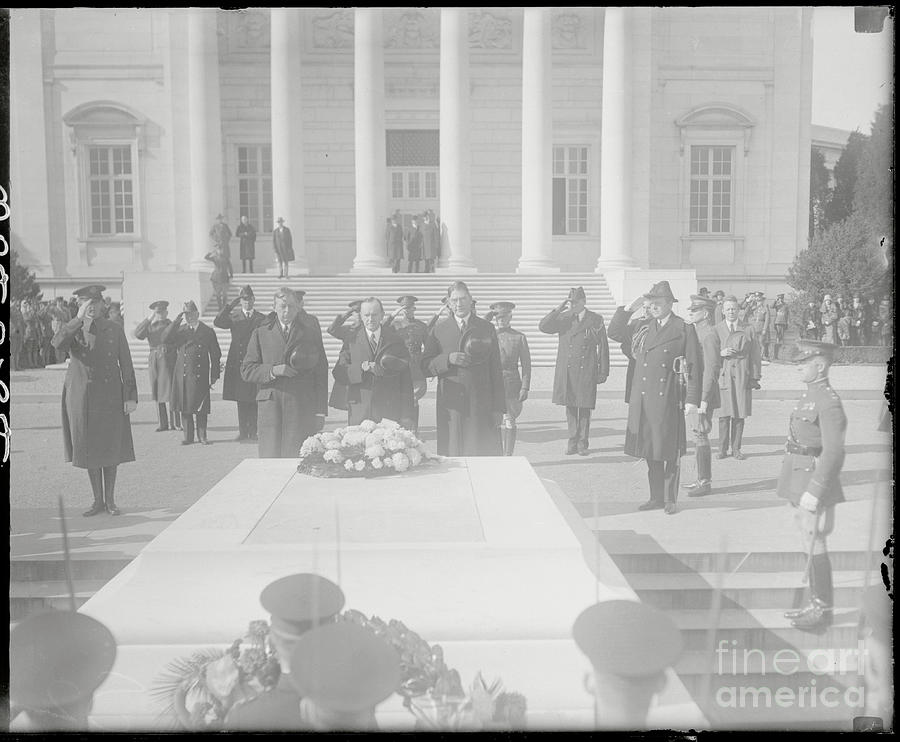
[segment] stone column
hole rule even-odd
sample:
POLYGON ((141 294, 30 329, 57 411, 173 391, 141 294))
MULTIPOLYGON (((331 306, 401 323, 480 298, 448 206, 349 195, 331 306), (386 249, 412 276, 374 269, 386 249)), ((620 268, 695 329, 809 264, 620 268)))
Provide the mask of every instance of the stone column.
POLYGON ((600 254, 596 268, 596 272, 638 265, 631 255, 631 197, 630 160, 632 155, 630 54, 631 48, 631 8, 606 7, 604 21, 602 98, 600 212, 600 254))
POLYGON ((354 92, 356 243, 356 254, 351 273, 374 273, 389 272, 386 253, 385 230, 387 213, 386 193, 386 156, 384 110, 383 10, 376 8, 357 8, 354 12, 354 92))
POLYGON ((192 250, 191 269, 206 270, 211 264, 203 258, 212 246, 209 231, 218 213, 224 213, 222 167, 221 122, 218 63, 217 10, 196 8, 188 11, 188 99, 191 167, 190 192, 192 228, 192 250))
POLYGON ((550 8, 524 8, 523 16, 522 123, 522 251, 517 270, 520 273, 535 273, 556 272, 560 270, 553 257, 552 245, 552 58, 550 8))
MULTIPOLYGON (((273 218, 284 217, 286 226, 291 230, 295 259, 290 266, 290 272, 297 274, 309 274, 309 269, 305 241, 304 157, 302 127, 302 114, 301 57, 303 46, 301 9, 297 8, 273 8, 271 12, 271 134, 272 149, 273 218)), ((276 224, 265 225, 266 230, 273 230, 276 224)))
POLYGON ((440 140, 439 170, 441 241, 440 271, 454 273, 476 273, 471 247, 470 150, 469 141, 471 124, 469 98, 470 94, 469 81, 468 9, 464 8, 441 8, 440 29, 440 140))

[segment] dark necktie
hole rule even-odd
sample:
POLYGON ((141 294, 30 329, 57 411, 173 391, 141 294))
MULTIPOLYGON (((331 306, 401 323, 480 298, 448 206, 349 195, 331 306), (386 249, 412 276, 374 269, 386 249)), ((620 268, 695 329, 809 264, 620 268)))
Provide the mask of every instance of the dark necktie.
POLYGON ((287 325, 281 325, 282 334, 284 339, 287 340, 289 333, 289 329, 287 325))
POLYGON ((369 342, 371 350, 373 357, 374 357, 376 353, 377 343, 376 338, 374 332, 369 332, 369 342))

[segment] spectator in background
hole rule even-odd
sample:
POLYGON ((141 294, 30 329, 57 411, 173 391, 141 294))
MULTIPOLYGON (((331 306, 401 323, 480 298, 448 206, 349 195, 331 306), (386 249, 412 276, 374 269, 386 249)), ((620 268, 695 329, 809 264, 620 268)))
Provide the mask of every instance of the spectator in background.
POLYGON ((881 324, 879 318, 879 311, 878 304, 874 296, 870 296, 867 300, 865 306, 866 323, 865 328, 865 339, 864 341, 866 345, 878 345, 881 341, 881 324))
POLYGON ((292 235, 290 229, 283 225, 285 221, 283 217, 279 217, 276 221, 277 225, 273 233, 273 247, 279 267, 279 278, 288 278, 289 268, 289 263, 295 259, 295 256, 292 245, 292 235))
POLYGON ((880 303, 879 308, 880 336, 881 345, 888 347, 892 342, 892 311, 890 303, 888 299, 883 299, 880 303))
POLYGON ((850 344, 854 346, 860 346, 865 344, 866 328, 868 324, 868 320, 866 308, 861 302, 859 295, 853 295, 852 305, 849 309, 851 318, 850 333, 850 344))
POLYGON ((408 263, 408 273, 419 273, 419 265, 422 259, 424 247, 424 237, 420 227, 419 217, 413 216, 411 220, 411 225, 406 236, 408 263))
POLYGON ((399 273, 401 262, 404 256, 404 249, 403 228, 398 214, 396 211, 392 216, 387 219, 385 233, 386 253, 391 263, 393 273, 399 273))
POLYGON ((112 301, 111 296, 106 296, 103 300, 103 305, 101 308, 101 316, 106 319, 110 318, 109 317, 109 311, 112 301))
POLYGON ((109 307, 109 320, 118 323, 124 330, 124 317, 122 313, 120 302, 112 302, 109 307))
POLYGON ((838 321, 837 326, 837 334, 841 347, 846 347, 852 344, 852 336, 853 338, 852 325, 853 319, 851 310, 848 308, 844 310, 843 315, 838 321))
POLYGON ((212 226, 209 235, 212 239, 214 243, 222 252, 225 257, 230 261, 230 240, 232 236, 232 232, 225 222, 224 217, 221 213, 217 215, 215 223, 212 226))
POLYGON ((77 315, 79 307, 77 300, 73 296, 68 303, 68 310, 71 318, 73 318, 77 315))
POLYGON ((784 299, 784 294, 778 294, 771 308, 771 313, 774 331, 775 335, 774 348, 772 359, 777 360, 779 355, 780 349, 784 342, 784 338, 789 322, 790 311, 788 306, 784 299))
POLYGON ((770 329, 771 321, 771 315, 768 307, 765 302, 765 295, 761 292, 757 292, 754 297, 751 311, 748 318, 750 326, 754 329, 762 354, 763 360, 769 362, 770 329))
POLYGON ((52 316, 50 312, 51 306, 49 302, 41 302, 40 309, 38 313, 41 333, 41 365, 46 366, 53 365, 56 361, 56 352, 51 343, 54 334, 52 330, 52 316))
POLYGON ((821 316, 820 320, 821 324, 821 335, 820 340, 835 345, 839 345, 839 340, 837 336, 837 323, 840 317, 837 306, 833 301, 830 294, 826 294, 823 301, 821 316))
POLYGON ((249 262, 249 272, 253 274, 253 261, 255 257, 256 228, 250 224, 247 215, 242 215, 239 224, 236 229, 236 236, 240 241, 240 258, 242 262, 242 272, 248 272, 247 267, 249 262))
POLYGON ((801 316, 801 334, 803 339, 818 340, 820 332, 820 315, 819 311, 816 307, 814 301, 810 300, 804 309, 801 316))
POLYGON ((32 300, 24 299, 21 305, 21 313, 24 325, 23 340, 23 355, 25 368, 40 368, 40 345, 42 333, 36 307, 32 300))
POLYGON ((221 312, 228 305, 227 294, 230 281, 233 276, 232 267, 230 262, 224 254, 221 247, 216 247, 213 251, 204 255, 205 259, 213 263, 214 267, 210 277, 212 283, 218 306, 218 311, 221 312))
POLYGON ((723 306, 725 295, 724 291, 718 289, 713 296, 716 302, 716 306, 714 310, 713 319, 716 325, 724 319, 723 306))
POLYGON ((25 331, 25 324, 20 307, 20 302, 12 302, 10 306, 10 360, 12 371, 18 371, 22 366, 22 355, 25 331))
POLYGON ((435 272, 435 261, 437 260, 440 250, 440 233, 433 216, 433 212, 426 211, 423 217, 423 221, 421 228, 423 239, 423 257, 425 261, 425 265, 424 272, 429 273, 435 272))

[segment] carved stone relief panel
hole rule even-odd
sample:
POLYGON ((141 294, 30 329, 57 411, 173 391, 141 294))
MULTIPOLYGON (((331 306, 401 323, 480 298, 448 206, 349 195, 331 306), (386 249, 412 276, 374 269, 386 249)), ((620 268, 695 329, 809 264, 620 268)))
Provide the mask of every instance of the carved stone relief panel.
POLYGON ((250 8, 245 10, 233 11, 218 11, 218 30, 221 52, 227 54, 257 54, 268 53, 270 46, 270 17, 268 9, 260 8, 250 8))

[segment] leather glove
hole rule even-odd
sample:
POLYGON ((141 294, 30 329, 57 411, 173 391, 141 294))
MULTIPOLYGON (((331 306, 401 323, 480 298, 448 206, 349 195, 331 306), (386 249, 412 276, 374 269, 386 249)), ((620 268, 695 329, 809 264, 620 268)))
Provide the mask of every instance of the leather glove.
POLYGON ((808 492, 804 492, 799 501, 798 506, 810 512, 817 512, 819 501, 815 496, 808 492))

